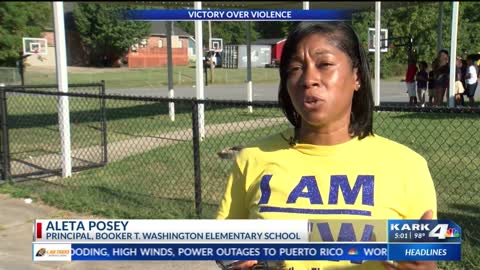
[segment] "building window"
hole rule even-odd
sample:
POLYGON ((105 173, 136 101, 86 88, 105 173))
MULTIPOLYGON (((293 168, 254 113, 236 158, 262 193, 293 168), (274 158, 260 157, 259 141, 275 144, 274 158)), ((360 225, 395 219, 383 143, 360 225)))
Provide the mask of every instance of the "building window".
POLYGON ((158 41, 158 48, 163 48, 163 41, 164 40, 160 39, 158 41))
POLYGON ((179 37, 180 36, 172 36, 172 48, 182 48, 182 43, 179 37))

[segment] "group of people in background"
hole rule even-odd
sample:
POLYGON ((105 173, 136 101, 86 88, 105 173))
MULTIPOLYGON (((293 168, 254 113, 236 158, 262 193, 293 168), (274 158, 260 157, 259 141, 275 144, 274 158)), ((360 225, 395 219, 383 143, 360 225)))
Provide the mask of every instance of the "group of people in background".
MULTIPOLYGON (((425 107, 427 104, 434 106, 442 106, 445 97, 448 102, 450 69, 449 66, 449 54, 447 50, 440 50, 436 58, 431 64, 430 69, 427 61, 420 61, 417 69, 417 61, 413 50, 409 50, 408 57, 408 65, 405 79, 407 91, 409 98, 409 105, 425 107), (428 103, 426 98, 428 92, 428 103)), ((475 55, 468 55, 465 60, 457 56, 455 75, 455 100, 456 106, 466 106, 465 99, 466 95, 469 101, 468 106, 475 107, 475 102, 474 98, 476 89, 478 84, 479 72, 479 66, 476 62, 475 55)))

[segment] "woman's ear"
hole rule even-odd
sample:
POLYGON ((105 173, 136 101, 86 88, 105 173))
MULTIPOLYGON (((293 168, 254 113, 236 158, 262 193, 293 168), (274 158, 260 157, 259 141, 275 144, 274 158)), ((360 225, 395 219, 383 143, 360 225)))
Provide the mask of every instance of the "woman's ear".
POLYGON ((353 80, 355 85, 354 88, 355 91, 358 91, 360 89, 361 85, 360 78, 358 70, 358 68, 354 68, 353 72, 354 80, 353 80))

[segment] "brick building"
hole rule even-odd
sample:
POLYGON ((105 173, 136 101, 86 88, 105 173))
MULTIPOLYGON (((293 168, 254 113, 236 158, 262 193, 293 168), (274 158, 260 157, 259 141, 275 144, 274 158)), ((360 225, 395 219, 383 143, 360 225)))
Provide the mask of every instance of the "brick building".
MULTIPOLYGON (((167 22, 150 22, 152 23, 150 36, 139 43, 131 47, 127 55, 129 68, 155 67, 166 66, 167 64, 167 37, 166 30, 167 22)), ((172 37, 172 57, 173 65, 188 65, 189 61, 189 56, 188 52, 190 35, 178 28, 174 27, 172 37)))
MULTIPOLYGON (((117 66, 125 63, 129 68, 158 67, 167 66, 167 51, 166 30, 167 23, 159 21, 151 21, 150 35, 131 47, 126 55, 122 58, 115 61, 117 66)), ((83 47, 79 33, 76 31, 73 14, 74 2, 65 2, 64 5, 65 18, 64 16, 67 54, 67 66, 88 66, 89 62, 88 55, 83 47)), ((194 41, 191 36, 181 29, 174 27, 172 35, 172 53, 173 65, 188 65, 194 46, 194 41)), ((53 28, 53 21, 51 26, 46 28, 42 35, 48 42, 48 55, 44 56, 32 57, 27 58, 28 65, 33 66, 55 66, 55 44, 53 28)))

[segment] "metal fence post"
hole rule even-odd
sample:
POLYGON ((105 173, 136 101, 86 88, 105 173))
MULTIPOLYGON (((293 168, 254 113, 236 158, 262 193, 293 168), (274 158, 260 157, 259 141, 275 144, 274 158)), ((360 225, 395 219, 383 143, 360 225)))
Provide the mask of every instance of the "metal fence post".
POLYGON ((106 165, 108 161, 108 156, 107 133, 106 112, 105 83, 104 79, 101 82, 101 125, 103 153, 103 164, 106 165))
POLYGON ((7 99, 5 90, 5 86, 3 83, 0 87, 0 102, 1 124, 1 152, 2 156, 1 157, 2 167, 1 176, 3 180, 10 180, 10 162, 9 139, 8 133, 7 112, 7 99))
POLYGON ((197 216, 200 217, 202 212, 202 200, 201 179, 200 146, 199 119, 198 118, 199 111, 198 106, 199 105, 197 100, 192 101, 192 120, 193 142, 193 153, 194 175, 195 201, 195 208, 197 216))

